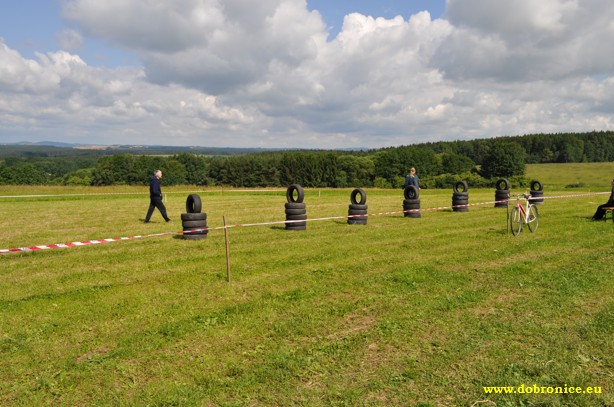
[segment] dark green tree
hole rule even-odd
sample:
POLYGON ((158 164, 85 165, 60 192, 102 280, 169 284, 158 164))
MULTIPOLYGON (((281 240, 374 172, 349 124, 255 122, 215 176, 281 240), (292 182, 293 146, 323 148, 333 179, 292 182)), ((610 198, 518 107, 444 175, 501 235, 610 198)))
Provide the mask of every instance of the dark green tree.
POLYGON ((510 142, 497 142, 491 146, 488 154, 484 157, 480 172, 482 176, 486 178, 501 177, 508 177, 520 175, 524 175, 525 171, 525 158, 526 152, 518 143, 510 142))
POLYGON ((458 174, 472 170, 475 166, 475 163, 468 157, 463 155, 452 153, 445 153, 441 155, 441 173, 454 174, 458 174))
POLYGON ((204 157, 198 156, 191 154, 186 153, 182 153, 174 157, 176 160, 183 164, 185 168, 186 172, 186 183, 193 185, 208 185, 207 171, 206 164, 204 157))

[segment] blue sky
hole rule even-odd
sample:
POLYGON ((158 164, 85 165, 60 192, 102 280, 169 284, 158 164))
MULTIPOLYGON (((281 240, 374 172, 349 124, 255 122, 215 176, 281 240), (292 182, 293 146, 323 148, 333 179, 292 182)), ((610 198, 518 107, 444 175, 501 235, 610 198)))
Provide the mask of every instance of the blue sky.
POLYGON ((333 37, 340 31, 344 17, 348 14, 355 12, 375 17, 381 17, 389 19, 401 14, 406 18, 420 11, 426 10, 430 12, 432 18, 439 18, 443 13, 445 4, 445 0, 334 0, 308 0, 308 7, 313 10, 317 10, 321 12, 329 28, 330 32, 333 37))
POLYGON ((0 142, 55 140, 72 143, 326 148, 381 147, 425 142, 553 132, 612 130, 614 126, 614 60, 609 45, 613 40, 614 3, 559 0, 449 0, 445 1, 289 0, 175 0, 22 0, 3 4, 0 10, 0 142))

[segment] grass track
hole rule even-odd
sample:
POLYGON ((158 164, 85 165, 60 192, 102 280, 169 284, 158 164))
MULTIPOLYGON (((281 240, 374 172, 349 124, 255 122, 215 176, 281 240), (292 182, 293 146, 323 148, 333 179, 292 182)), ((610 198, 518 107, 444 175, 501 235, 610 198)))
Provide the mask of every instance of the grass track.
MULTIPOLYGON (((407 405, 520 405, 613 405, 614 259, 612 222, 592 222, 587 219, 605 196, 547 200, 540 208, 540 229, 534 234, 525 231, 516 239, 506 232, 506 211, 489 205, 472 207, 469 212, 424 211, 420 220, 396 214, 370 217, 366 226, 349 225, 342 219, 309 222, 306 231, 285 231, 281 225, 230 228, 232 282, 227 284, 223 231, 215 230, 202 241, 185 241, 172 236, 156 237, 84 247, 0 256, 0 405, 407 405), (547 394, 485 395, 482 386, 521 386, 601 386, 602 394, 547 394)), ((185 211, 185 194, 168 194, 167 207, 175 223, 165 224, 157 211, 150 225, 141 224, 148 204, 145 195, 122 195, 12 199, 0 201, 1 248, 136 235, 181 230, 180 213, 185 211)), ((261 193, 218 191, 200 193, 210 227, 220 226, 224 215, 230 224, 284 220, 285 191, 261 193)), ((308 190, 305 197, 309 218, 346 215, 350 190, 308 190)), ((402 196, 399 191, 367 190, 369 213, 401 211, 402 196)), ((421 208, 451 205, 451 191, 425 190, 421 192, 421 208)), ((493 190, 470 190, 470 203, 493 201, 493 190)), ((552 191, 545 196, 570 194, 568 190, 552 191)))

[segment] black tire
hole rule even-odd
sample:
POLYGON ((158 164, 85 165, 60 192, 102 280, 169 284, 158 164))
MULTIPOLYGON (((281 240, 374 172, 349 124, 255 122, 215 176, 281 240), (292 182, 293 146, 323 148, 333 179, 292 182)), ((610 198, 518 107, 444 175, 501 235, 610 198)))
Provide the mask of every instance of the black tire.
MULTIPOLYGON (((307 223, 306 221, 302 221, 294 220, 294 221, 286 223, 286 229, 298 228, 305 227, 307 223)), ((287 221, 290 221, 290 219, 287 219, 287 221)))
POLYGON ((350 209, 349 211, 348 209, 348 215, 365 215, 367 214, 367 210, 354 210, 350 209))
POLYGON ((189 194, 186 200, 186 212, 189 213, 200 213, 202 209, 202 203, 199 195, 195 194, 189 194))
POLYGON ((421 217, 421 213, 417 211, 413 211, 415 212, 406 212, 404 213, 404 217, 413 218, 419 218, 421 217))
POLYGON ((452 200, 467 200, 469 197, 468 192, 455 192, 454 191, 452 200))
POLYGON ((183 234, 184 237, 189 236, 206 236, 208 233, 208 231, 198 231, 192 232, 189 230, 185 230, 184 229, 183 234))
POLYGON ((495 182, 495 187, 497 191, 506 191, 510 189, 510 184, 508 180, 503 178, 500 179, 495 182))
POLYGON ((205 234, 209 232, 208 227, 209 226, 205 225, 203 226, 199 226, 183 227, 183 233, 187 232, 191 234, 198 234, 196 233, 205 234))
POLYGON ((505 208, 509 206, 509 201, 510 195, 508 190, 496 190, 495 193, 495 202, 494 206, 497 207, 505 208))
POLYGON ((533 190, 531 191, 530 192, 531 196, 530 201, 532 204, 538 205, 543 204, 544 200, 543 195, 543 191, 533 190))
POLYGON ((407 205, 420 204, 420 199, 406 199, 403 201, 403 205, 407 205))
POLYGON ((411 200, 420 198, 419 197, 419 189, 412 185, 410 185, 404 188, 404 198, 407 200, 411 200))
POLYGON ((205 220, 197 220, 195 221, 182 221, 182 226, 184 229, 187 228, 206 228, 207 226, 207 221, 205 220))
POLYGON ((307 215, 305 214, 301 214, 303 215, 288 215, 286 216, 286 220, 305 220, 307 219, 307 215))
POLYGON ((418 203, 416 204, 405 204, 404 203, 403 208, 405 211, 409 210, 413 210, 420 209, 420 204, 418 203))
POLYGON ((208 231, 199 231, 191 232, 190 230, 186 230, 184 231, 183 232, 183 236, 206 236, 208 233, 208 231))
POLYGON ((304 191, 302 187, 298 184, 293 184, 288 187, 286 194, 287 202, 290 203, 302 203, 304 199, 304 191), (298 192, 297 193, 297 198, 295 199, 294 195, 294 191, 298 192))
POLYGON ((469 208, 465 206, 460 206, 462 207, 455 207, 453 208, 453 212, 468 212, 469 210, 469 208))
POLYGON ((300 225, 292 224, 292 226, 289 225, 291 224, 287 224, 286 226, 286 230, 306 230, 306 224, 304 225, 300 225))
POLYGON ((350 200, 353 205, 365 205, 366 203, 367 197, 365 191, 359 188, 355 188, 352 192, 350 196, 350 200), (360 194, 360 201, 356 201, 356 196, 360 194))
POLYGON ((285 203, 285 208, 288 209, 306 209, 306 207, 305 203, 291 202, 287 202, 289 203, 285 203))
POLYGON ((306 214, 306 209, 286 209, 285 212, 286 215, 302 215, 306 214))
POLYGON ((532 192, 535 191, 543 191, 543 186, 541 182, 537 180, 533 180, 530 184, 530 188, 532 192))
POLYGON ((469 200, 468 199, 468 195, 466 196, 460 196, 455 194, 455 195, 452 200, 452 208, 454 212, 467 212, 469 209, 468 204, 469 200))
POLYGON ((458 193, 461 192, 467 192, 468 190, 468 185, 466 181, 459 181, 455 183, 453 187, 454 192, 458 193), (462 186, 462 191, 459 191, 459 190, 462 186))
POLYGON ((181 215, 181 220, 183 221, 187 221, 206 220, 207 218, 207 214, 205 213, 184 213, 182 214, 181 215))
POLYGON ((368 209, 368 205, 352 204, 350 204, 348 208, 350 210, 366 210, 368 209))

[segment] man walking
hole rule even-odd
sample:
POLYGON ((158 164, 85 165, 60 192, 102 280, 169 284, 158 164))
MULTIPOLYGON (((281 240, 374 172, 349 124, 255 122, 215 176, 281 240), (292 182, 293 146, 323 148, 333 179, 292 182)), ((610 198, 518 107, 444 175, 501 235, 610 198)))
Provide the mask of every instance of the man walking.
POLYGON ((162 201, 162 196, 160 182, 159 180, 162 178, 162 173, 160 170, 156 170, 150 180, 150 205, 145 219, 145 223, 149 223, 151 217, 156 207, 159 210, 166 222, 172 221, 167 215, 167 211, 162 201))

